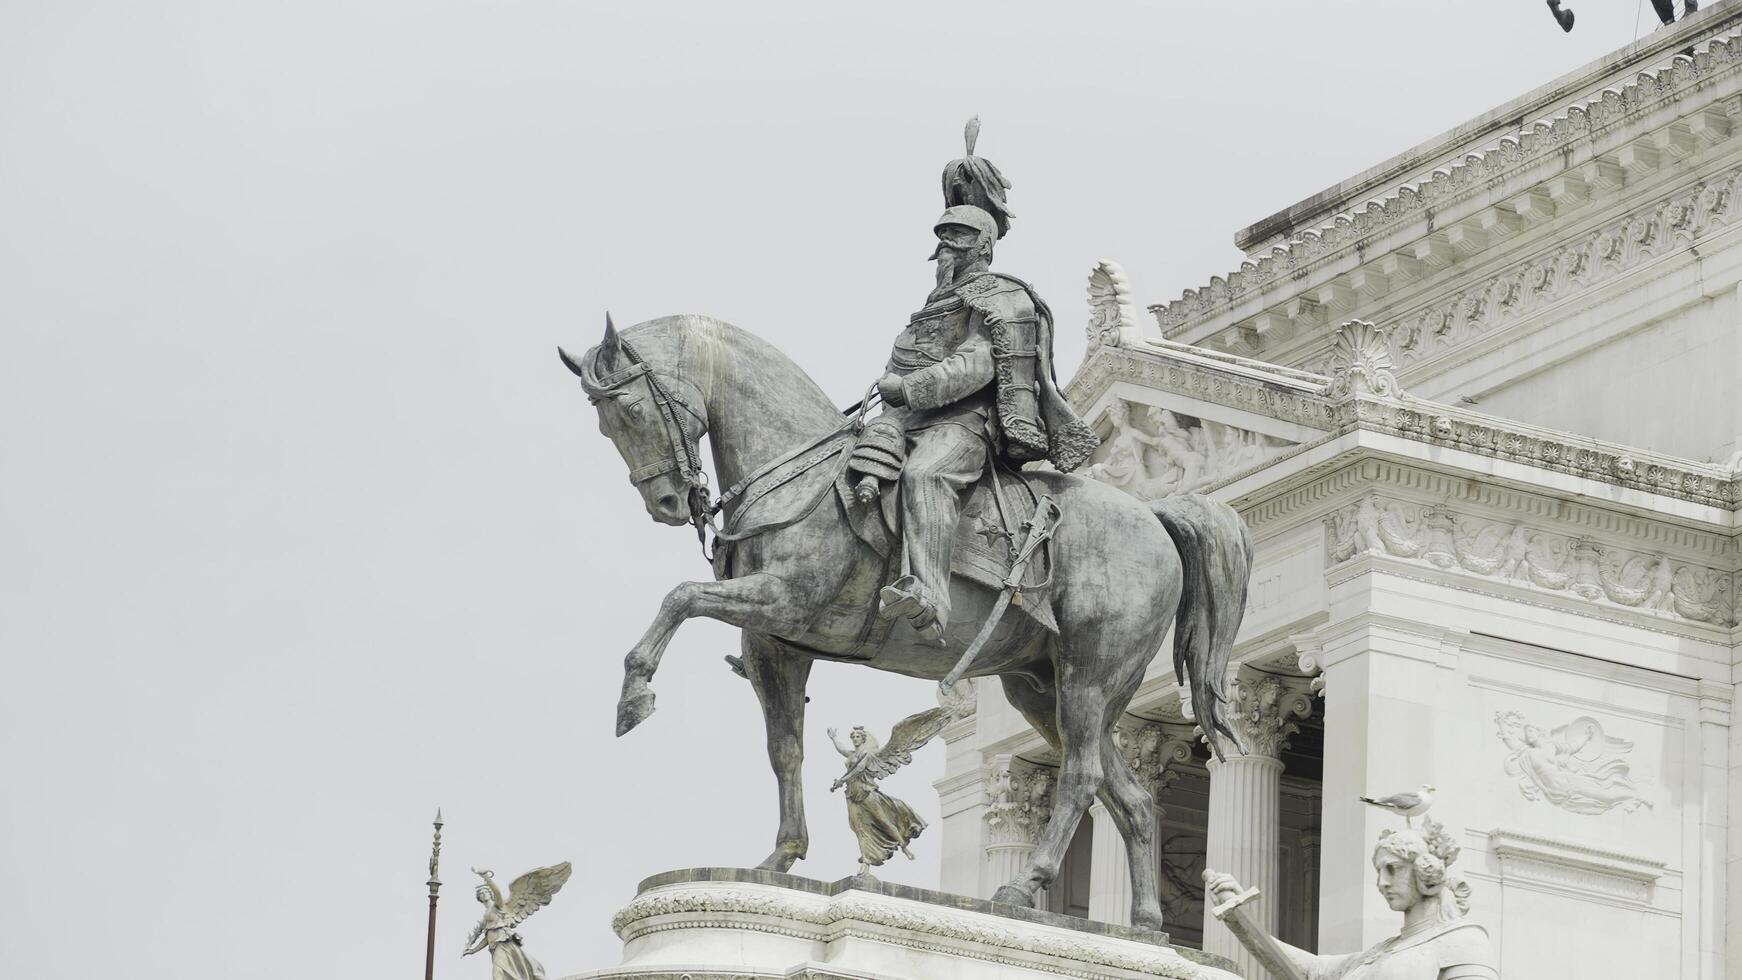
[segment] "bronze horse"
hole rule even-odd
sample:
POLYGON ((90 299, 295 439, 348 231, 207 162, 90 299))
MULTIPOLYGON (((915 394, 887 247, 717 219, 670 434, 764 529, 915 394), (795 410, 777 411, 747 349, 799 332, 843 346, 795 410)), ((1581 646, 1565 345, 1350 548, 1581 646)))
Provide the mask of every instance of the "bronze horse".
MULTIPOLYGON (((729 324, 702 316, 672 316, 617 331, 608 324, 604 340, 579 359, 562 354, 598 412, 599 428, 616 445, 650 516, 663 524, 703 528, 711 514, 698 442, 708 434, 728 528, 749 506, 755 519, 735 536, 729 578, 678 583, 666 596, 652 625, 628 654, 616 725, 621 736, 653 712, 652 678, 676 629, 688 618, 709 616, 743 630, 741 667, 762 704, 781 805, 776 846, 760 867, 784 872, 808 850, 800 779, 805 686, 815 658, 845 660, 921 678, 942 679, 956 663, 994 603, 996 592, 956 575, 951 587, 956 615, 941 647, 900 626, 869 656, 850 656, 854 640, 825 615, 851 573, 876 558, 854 533, 832 486, 840 470, 809 461, 839 459, 852 442, 852 423, 796 365, 769 344, 729 324)), ((1052 882, 1085 809, 1099 795, 1128 845, 1134 926, 1158 929, 1162 923, 1150 799, 1118 751, 1112 733, 1172 624, 1176 675, 1189 684, 1193 709, 1203 728, 1236 742, 1224 719, 1226 670, 1245 604, 1251 549, 1246 527, 1231 507, 1197 495, 1184 495, 1147 504, 1096 481, 1048 471, 1022 474, 1055 499, 1065 515, 1053 538, 1051 601, 1058 634, 1039 628, 1001 630, 979 654, 970 676, 998 675, 1010 702, 1061 756, 1062 766, 1051 821, 1027 868, 993 897, 1026 907, 1052 882)))

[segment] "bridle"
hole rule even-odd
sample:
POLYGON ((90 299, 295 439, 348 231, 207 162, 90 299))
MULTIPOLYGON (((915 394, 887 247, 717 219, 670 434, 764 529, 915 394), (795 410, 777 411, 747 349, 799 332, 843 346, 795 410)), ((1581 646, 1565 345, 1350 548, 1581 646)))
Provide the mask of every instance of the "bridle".
POLYGON ((859 429, 876 396, 875 384, 861 401, 842 410, 846 419, 838 428, 762 466, 710 501, 709 482, 699 454, 699 438, 707 430, 707 415, 698 390, 689 382, 654 370, 625 337, 618 335, 614 342, 629 366, 601 377, 597 369, 598 347, 591 351, 577 364, 561 351, 564 361, 579 378, 590 402, 596 406, 602 400, 624 397, 630 384, 643 379, 661 418, 667 446, 660 459, 631 465, 630 482, 637 487, 669 472, 679 472, 686 486, 689 523, 695 528, 704 558, 713 563, 715 549, 709 547, 708 534, 713 531, 716 541, 732 542, 789 526, 812 512, 832 484, 824 484, 807 507, 795 516, 747 531, 724 533, 714 526, 714 517, 764 476, 847 431, 859 429), (685 397, 679 386, 695 391, 695 398, 685 397))
POLYGON ((627 339, 618 336, 615 344, 629 364, 627 368, 602 377, 597 375, 596 352, 590 352, 577 372, 591 403, 623 397, 632 383, 643 379, 660 416, 667 445, 659 459, 632 465, 629 476, 630 482, 639 489, 643 484, 671 472, 679 472, 687 488, 686 499, 690 524, 695 527, 704 555, 708 557, 707 535, 712 515, 718 508, 709 502, 709 479, 700 459, 699 440, 707 426, 707 416, 699 398, 685 397, 671 381, 675 381, 694 390, 694 386, 675 378, 668 378, 653 370, 627 339))

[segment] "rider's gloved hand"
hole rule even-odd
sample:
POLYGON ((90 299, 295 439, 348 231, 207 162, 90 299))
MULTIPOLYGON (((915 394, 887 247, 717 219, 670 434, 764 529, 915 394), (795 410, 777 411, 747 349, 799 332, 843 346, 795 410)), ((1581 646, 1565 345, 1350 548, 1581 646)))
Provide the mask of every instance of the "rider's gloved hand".
POLYGON ((905 398, 902 387, 902 377, 891 373, 882 377, 877 384, 879 395, 884 403, 893 406, 901 406, 905 404, 905 398))

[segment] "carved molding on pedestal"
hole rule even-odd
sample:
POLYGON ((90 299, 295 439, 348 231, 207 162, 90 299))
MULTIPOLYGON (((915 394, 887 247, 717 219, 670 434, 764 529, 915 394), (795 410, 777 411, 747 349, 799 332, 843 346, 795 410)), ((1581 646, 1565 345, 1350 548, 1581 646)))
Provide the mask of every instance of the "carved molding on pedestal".
POLYGON ((1035 845, 1044 834, 1052 810, 1056 781, 1056 770, 1010 756, 998 756, 989 767, 988 805, 984 817, 986 846, 1005 844, 1035 845))
POLYGON ((1526 881, 1643 903, 1649 900, 1652 886, 1665 872, 1666 865, 1662 861, 1506 828, 1498 828, 1488 833, 1488 849, 1499 859, 1502 880, 1526 881))

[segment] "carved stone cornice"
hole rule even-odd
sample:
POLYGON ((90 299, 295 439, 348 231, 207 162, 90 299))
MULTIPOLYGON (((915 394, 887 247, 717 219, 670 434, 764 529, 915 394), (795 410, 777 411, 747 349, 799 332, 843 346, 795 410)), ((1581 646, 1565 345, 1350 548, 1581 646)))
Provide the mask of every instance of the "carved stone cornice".
POLYGON ((1252 675, 1242 671, 1230 686, 1228 719, 1248 755, 1263 759, 1278 759, 1289 738, 1299 730, 1298 720, 1310 716, 1312 708, 1312 697, 1303 684, 1288 682, 1275 675, 1252 675))
POLYGON ((1588 535, 1572 535, 1528 523, 1464 514, 1443 503, 1425 506, 1369 493, 1325 516, 1327 566, 1334 567, 1360 555, 1381 555, 1423 563, 1439 569, 1492 578, 1517 586, 1565 594, 1590 603, 1608 603, 1655 615, 1679 618, 1721 627, 1734 625, 1732 572, 1678 560, 1661 553, 1638 551, 1603 543, 1588 535))
POLYGON ((1571 240, 1560 240, 1548 249, 1514 263, 1479 282, 1420 304, 1393 318, 1392 352, 1405 367, 1435 358, 1449 350, 1608 282, 1732 225, 1738 216, 1737 185, 1742 179, 1742 167, 1735 167, 1633 210, 1571 240))
POLYGON ((1498 858, 1502 879, 1523 879, 1584 893, 1592 892, 1639 903, 1648 902, 1653 884, 1665 874, 1666 866, 1662 861, 1506 828, 1496 828, 1488 833, 1488 849, 1498 858))
POLYGON ((1220 361, 1183 345, 1102 348, 1094 352, 1068 387, 1072 401, 1084 412, 1117 382, 1125 382, 1327 432, 1325 437, 1280 450, 1269 462, 1290 458, 1333 438, 1357 431, 1383 433, 1437 448, 1448 448, 1647 493, 1730 510, 1742 503, 1742 485, 1731 468, 1620 445, 1475 412, 1466 408, 1405 397, 1383 397, 1379 390, 1396 391, 1392 370, 1384 364, 1377 346, 1385 331, 1353 320, 1346 327, 1343 360, 1349 367, 1340 386, 1331 377, 1304 372, 1285 373, 1258 367, 1262 363, 1223 354, 1220 361), (1334 384, 1345 397, 1330 397, 1334 384))
POLYGON ((988 803, 984 817, 987 846, 1010 844, 1035 845, 1044 834, 1052 811, 1057 774, 1055 769, 1006 755, 996 757, 989 767, 988 803))
POLYGON ((1546 168, 1590 153, 1589 144, 1638 121, 1665 104, 1686 101, 1691 90, 1712 88, 1719 80, 1733 80, 1742 61, 1742 33, 1731 33, 1700 45, 1691 58, 1680 54, 1665 63, 1639 72, 1630 82, 1612 87, 1523 128, 1516 136, 1507 136, 1467 153, 1460 162, 1450 163, 1418 181, 1402 184, 1391 194, 1351 213, 1339 214, 1317 228, 1301 231, 1290 241, 1224 277, 1213 277, 1204 288, 1186 290, 1178 300, 1149 307, 1166 337, 1177 336, 1233 305, 1273 286, 1298 281, 1318 267, 1359 247, 1371 247, 1378 238, 1423 219, 1429 211, 1440 214, 1532 168, 1546 168))

